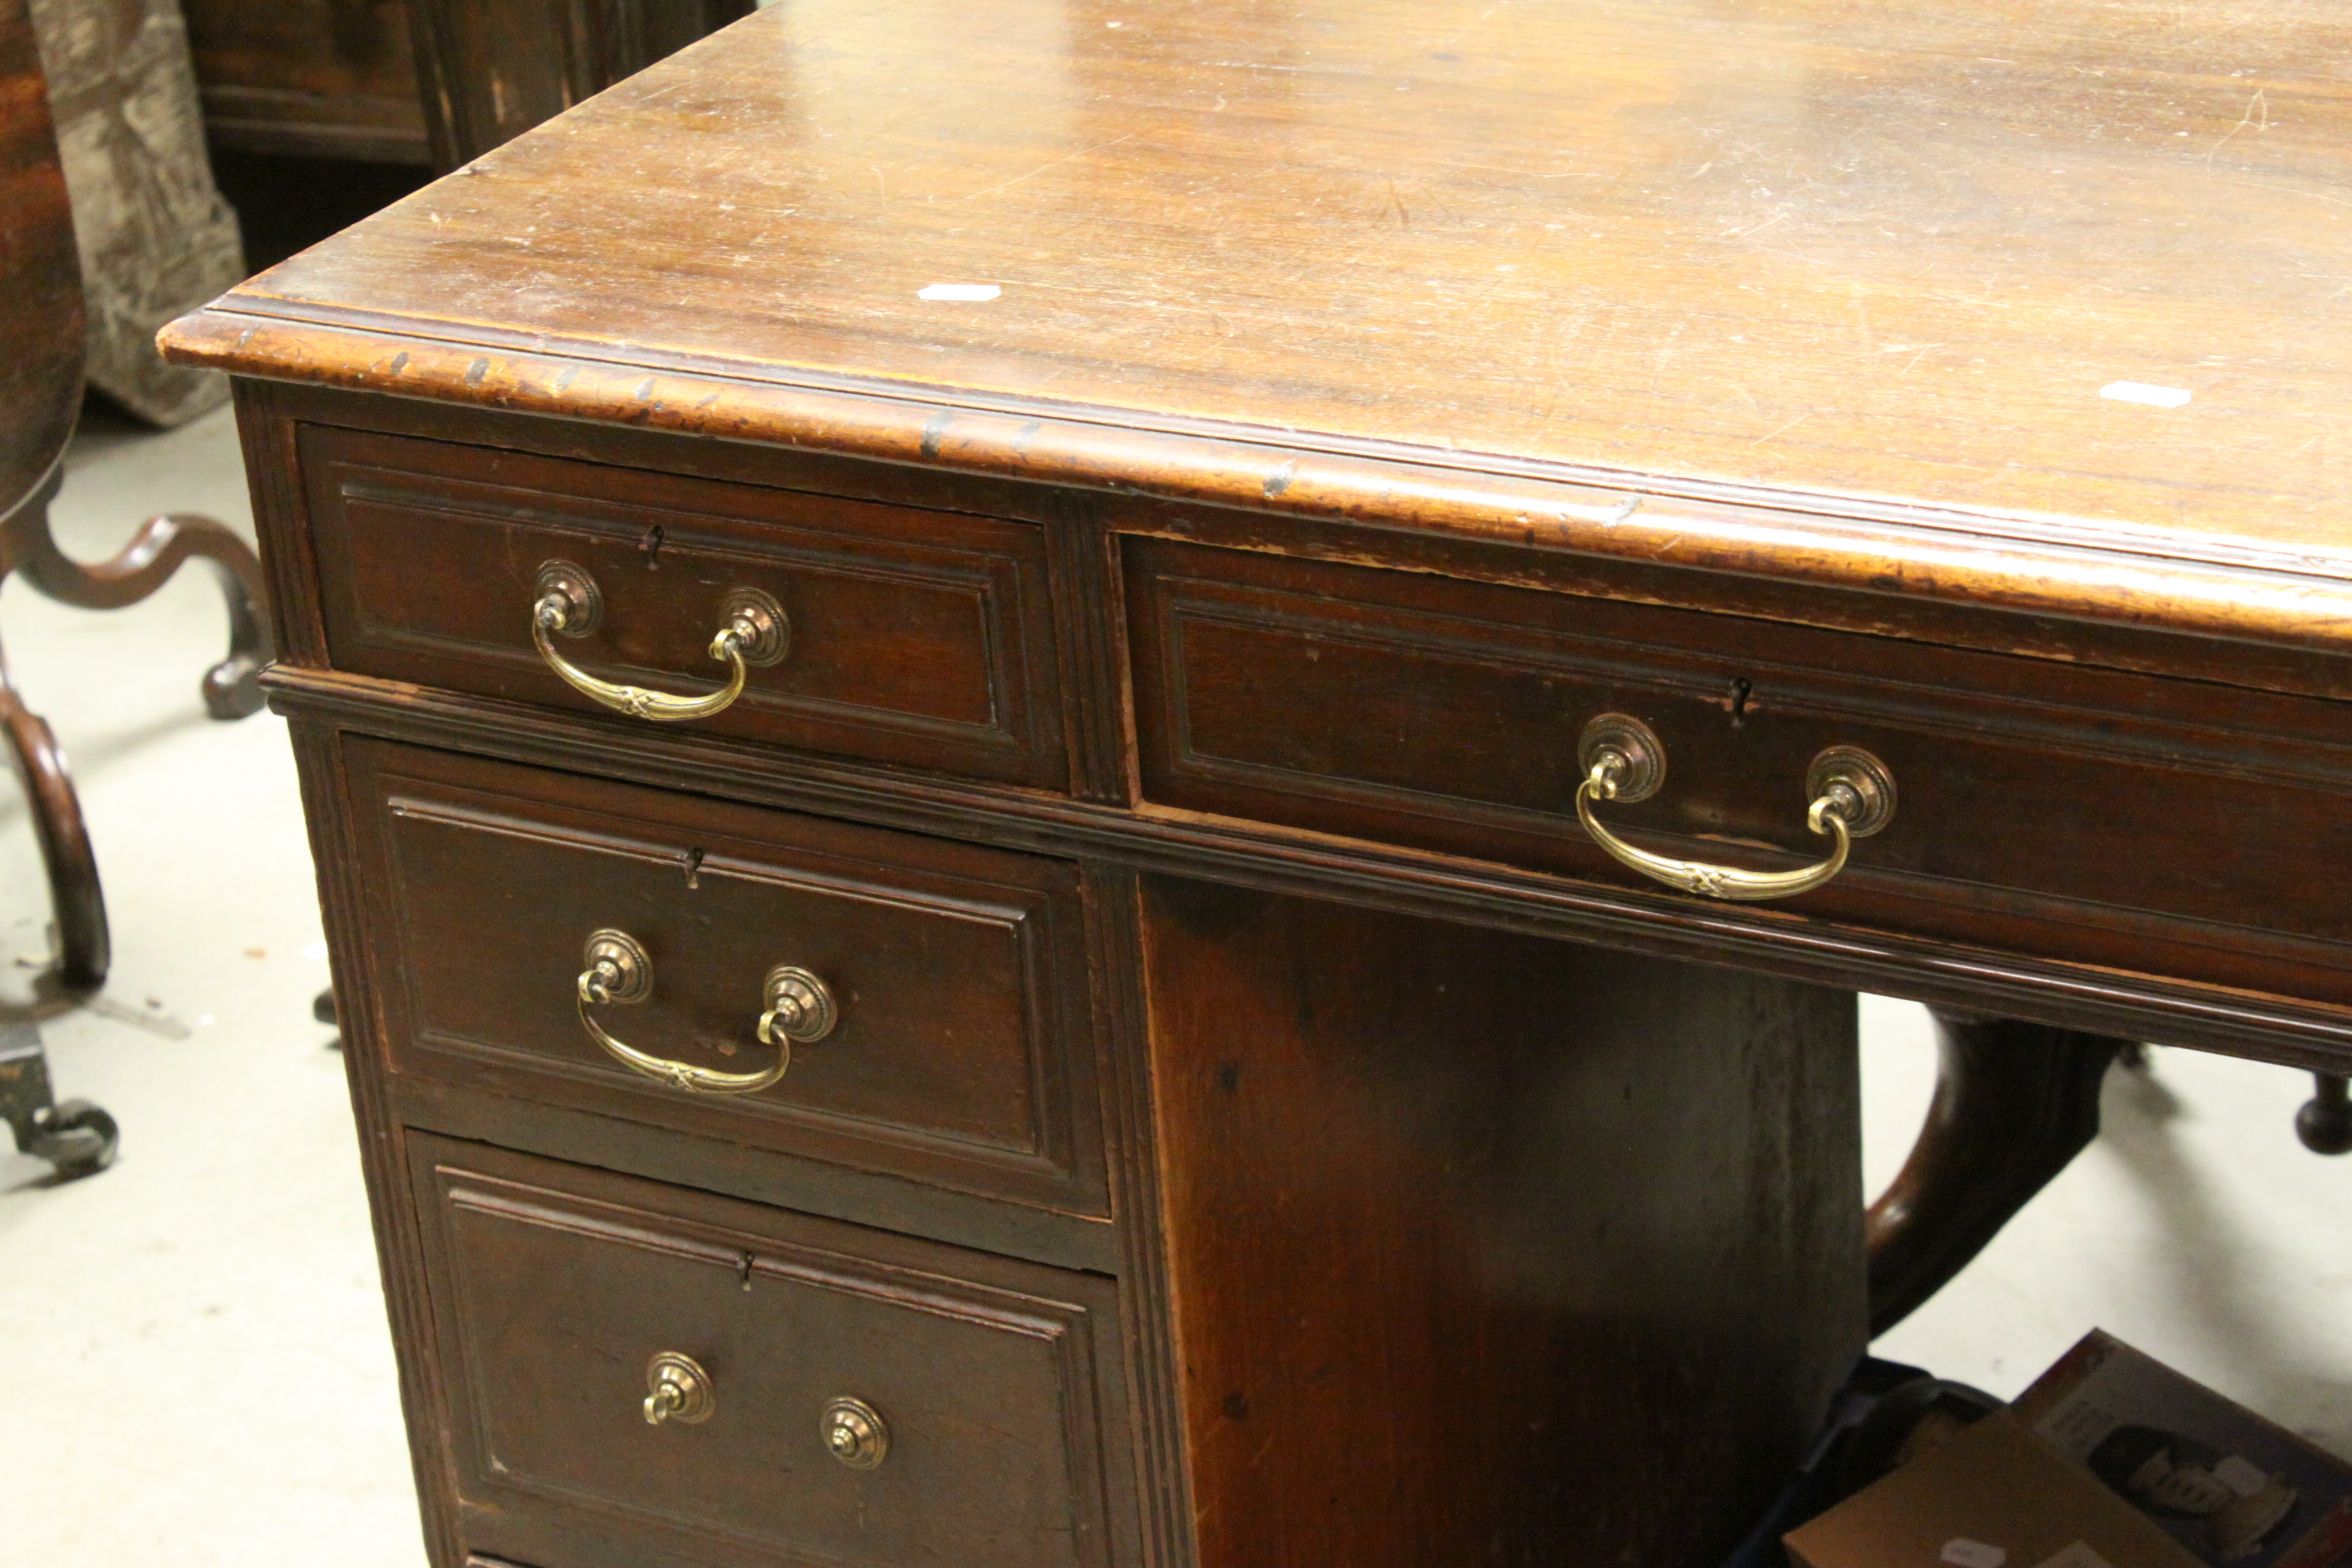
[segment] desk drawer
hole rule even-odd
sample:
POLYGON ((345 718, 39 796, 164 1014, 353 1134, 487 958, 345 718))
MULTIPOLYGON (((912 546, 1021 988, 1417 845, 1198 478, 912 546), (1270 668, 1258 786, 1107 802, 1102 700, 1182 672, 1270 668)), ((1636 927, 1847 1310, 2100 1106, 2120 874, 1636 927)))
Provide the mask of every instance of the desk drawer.
POLYGON ((972 1191, 1088 1214, 1107 1213, 1076 871, 1056 861, 375 742, 347 742, 371 952, 378 959, 392 1069, 972 1191), (763 1074, 782 1058, 756 1035, 779 966, 802 971, 800 1003, 830 1003, 832 1028, 791 1044, 788 1070, 755 1093, 699 1093, 625 1065, 589 1032, 697 1073, 763 1074), (638 1000, 619 985, 591 1004, 578 991, 592 936, 609 930, 637 944, 638 1000))
POLYGON ((1111 1497, 1126 1425, 1120 1399, 1115 1285, 1107 1280, 910 1240, 469 1144, 412 1134, 410 1145, 461 1524, 470 1549, 525 1561, 589 1564, 833 1564, 851 1568, 949 1562, 982 1568, 1094 1568, 1134 1560, 1111 1497), (644 1405, 666 1381, 673 1409, 652 1425, 644 1405))
MULTIPOLYGON (((741 696, 722 712, 684 721, 684 727, 805 749, 1058 789, 1068 783, 1042 531, 1032 524, 864 502, 431 441, 307 426, 300 441, 329 659, 354 673, 563 708, 609 711, 559 678, 533 644, 533 618, 548 563, 565 563, 594 586, 594 601, 547 643, 588 678, 696 698, 724 689, 729 669, 709 652, 740 593, 765 595, 776 632, 752 657, 741 696)), ((624 720, 656 734, 674 727, 635 717, 624 720)))
POLYGON ((1765 869, 1801 868, 1827 847, 1806 829, 1808 767, 1828 747, 1858 747, 1882 761, 1896 784, 1894 816, 1829 884, 1770 909, 2329 1002, 2352 1002, 2352 901, 2341 896, 2341 868, 2352 863, 2352 707, 1786 624, 1155 540, 1128 540, 1126 566, 1142 789, 1150 802, 1495 860, 1668 894, 1605 857, 1575 816, 1581 731, 1597 714, 1626 713, 1651 726, 1669 759, 1662 788, 1646 802, 1595 807, 1595 817, 1633 843, 1685 858, 1765 869))

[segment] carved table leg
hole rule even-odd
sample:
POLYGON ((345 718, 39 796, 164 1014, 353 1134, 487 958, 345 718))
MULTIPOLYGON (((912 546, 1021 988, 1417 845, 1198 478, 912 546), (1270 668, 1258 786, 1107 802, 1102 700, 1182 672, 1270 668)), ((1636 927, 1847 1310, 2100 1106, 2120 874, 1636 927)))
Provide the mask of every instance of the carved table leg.
POLYGON ((107 561, 85 565, 59 551, 39 508, 34 508, 8 520, 7 555, 38 591, 63 603, 97 611, 124 607, 146 599, 191 559, 204 560, 217 575, 228 608, 230 639, 229 655, 206 674, 201 688, 208 711, 217 719, 237 719, 257 712, 262 703, 257 675, 273 654, 260 608, 266 596, 259 563, 251 548, 227 527, 209 518, 166 513, 149 519, 122 551, 107 561))
POLYGON ((1936 1010, 1940 1075, 1922 1133, 1903 1169, 1867 1213, 1871 1332, 1875 1336, 1902 1320, 1958 1272, 2097 1135, 2100 1094, 2104 1074, 2129 1042, 2073 1030, 2013 1021, 1973 1018, 1936 1010))
MULTIPOLYGON (((229 617, 229 653, 204 678, 202 689, 208 711, 218 720, 245 717, 261 707, 258 674, 273 653, 261 611, 264 590, 260 567, 252 550, 227 527, 206 518, 168 514, 149 519, 122 551, 107 561, 85 565, 60 551, 48 524, 47 503, 58 485, 55 467, 0 523, 0 581, 20 572, 38 592, 69 605, 96 610, 122 608, 147 598, 190 560, 202 559, 219 578, 229 617)), ((99 878, 80 805, 53 733, 19 698, 0 659, 0 725, 25 793, 48 875, 59 936, 61 981, 73 989, 92 989, 103 982, 110 962, 110 938, 99 878)))
POLYGON ((24 790, 48 878, 59 936, 59 976, 72 989, 91 989, 103 982, 110 960, 110 937, 98 873, 81 810, 62 755, 48 724, 25 708, 6 679, 5 665, 0 663, 0 728, 5 730, 11 758, 24 790))

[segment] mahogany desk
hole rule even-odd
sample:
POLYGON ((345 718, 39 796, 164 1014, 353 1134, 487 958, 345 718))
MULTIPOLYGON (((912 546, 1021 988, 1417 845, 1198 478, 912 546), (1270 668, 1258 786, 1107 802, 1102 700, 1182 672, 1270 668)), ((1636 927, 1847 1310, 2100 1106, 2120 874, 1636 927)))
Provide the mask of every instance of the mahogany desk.
POLYGON ((232 294, 167 335, 174 355, 235 372, 329 924, 426 1520, 436 1562, 1280 1567, 1711 1563, 1779 1480, 1865 1334, 1850 991, 2340 1069, 2352 1063, 2352 182, 2352 41, 2333 5, 1401 0, 791 0, 685 52, 232 294))

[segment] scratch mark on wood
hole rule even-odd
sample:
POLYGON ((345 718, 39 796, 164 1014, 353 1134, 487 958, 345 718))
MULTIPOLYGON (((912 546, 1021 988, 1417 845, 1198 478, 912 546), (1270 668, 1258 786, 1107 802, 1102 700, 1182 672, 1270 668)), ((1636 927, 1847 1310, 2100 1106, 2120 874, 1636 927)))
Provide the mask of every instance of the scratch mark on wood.
POLYGON ((2269 127, 2267 108, 2267 88, 2258 88, 2240 121, 2227 132, 2208 150, 2204 161, 2210 165, 2220 150, 2239 134, 2250 127, 2266 131, 2269 127))
POLYGON ((962 200, 976 200, 1011 188, 1061 165, 1134 139, 1135 133, 1129 133, 1076 150, 1001 182, 967 194, 962 200))

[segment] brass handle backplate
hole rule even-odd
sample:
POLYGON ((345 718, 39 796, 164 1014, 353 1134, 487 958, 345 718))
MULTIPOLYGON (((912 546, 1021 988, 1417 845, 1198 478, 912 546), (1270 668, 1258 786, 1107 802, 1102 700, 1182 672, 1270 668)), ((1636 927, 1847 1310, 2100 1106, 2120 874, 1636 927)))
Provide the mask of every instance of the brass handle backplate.
POLYGON ((694 1359, 679 1352, 666 1351, 656 1354, 647 1365, 646 1380, 648 1392, 641 1406, 646 1423, 656 1426, 671 1422, 691 1425, 707 1421, 715 1410, 715 1386, 707 1373, 694 1359))
POLYGON ((777 965, 766 975, 761 992, 765 1005, 756 1025, 756 1038, 777 1050, 776 1060, 766 1069, 739 1073, 710 1070, 640 1050, 614 1037, 595 1018, 592 1007, 640 1004, 653 994, 653 960, 642 943, 624 931, 606 927, 591 934, 583 950, 583 968, 576 985, 577 1008, 583 1028, 608 1054, 635 1072, 691 1093, 738 1094, 757 1092, 781 1080, 790 1065, 792 1044, 818 1041, 832 1033, 840 1013, 830 989, 816 974, 795 965, 777 965))
POLYGON ((820 1433, 829 1454, 852 1469, 874 1469, 883 1463, 891 1443, 886 1422, 874 1407, 859 1399, 845 1396, 829 1401, 821 1414, 820 1433))
POLYGON ((1594 805, 1605 802, 1634 803, 1657 794, 1666 776, 1666 752, 1654 731, 1638 719, 1612 712, 1588 723, 1578 746, 1583 776, 1574 801, 1579 820, 1599 845, 1616 860, 1669 887, 1727 901, 1753 902, 1784 898, 1816 889, 1837 876, 1847 863, 1853 841, 1881 831, 1894 815, 1896 796, 1892 773, 1872 754, 1851 746, 1828 747, 1812 760, 1806 778, 1808 830, 1833 840, 1829 855, 1812 865, 1790 871, 1764 872, 1664 856, 1625 842, 1596 820, 1594 805))
POLYGON ((599 679, 571 664, 554 646, 553 637, 585 638, 601 628, 606 615, 601 591, 585 569, 564 560, 549 560, 540 567, 535 580, 531 632, 535 648, 547 666, 570 686, 606 707, 654 722, 674 722, 708 717, 730 707, 744 692, 749 668, 777 665, 788 655, 791 638, 790 620, 773 596, 749 587, 728 590, 720 604, 721 625, 708 646, 709 657, 729 665, 729 679, 721 689, 699 696, 681 696, 599 679))

